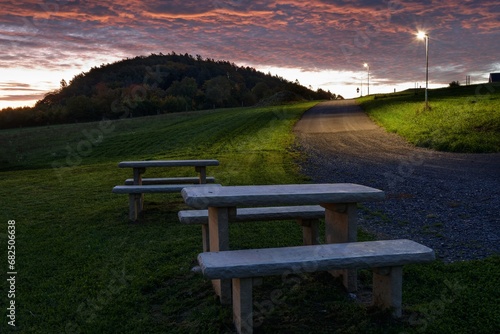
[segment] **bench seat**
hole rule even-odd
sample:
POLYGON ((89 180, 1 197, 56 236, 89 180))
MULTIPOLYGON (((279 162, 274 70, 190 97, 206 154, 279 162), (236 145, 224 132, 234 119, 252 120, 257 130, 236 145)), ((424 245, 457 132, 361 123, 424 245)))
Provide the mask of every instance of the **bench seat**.
MULTIPOLYGON (((199 177, 176 177, 172 178, 142 178, 142 185, 161 185, 166 184, 164 185, 173 184, 199 184, 200 180, 199 177)), ((125 180, 125 185, 134 185, 134 178, 130 178, 125 180)), ((215 178, 213 177, 206 177, 206 183, 215 183, 215 178)))
MULTIPOLYGON (((264 220, 283 220, 300 218, 305 219, 317 219, 324 218, 325 213, 325 209, 318 205, 309 205, 305 206, 293 206, 271 207, 238 208, 236 212, 236 216, 232 219, 236 222, 261 221, 264 220)), ((178 216, 181 223, 188 224, 208 224, 208 210, 182 210, 184 211, 179 211, 178 216)))
MULTIPOLYGON (((187 187, 207 187, 207 184, 172 184, 168 185, 127 185, 115 186, 112 191, 113 193, 122 194, 132 194, 155 193, 170 193, 181 192, 181 190, 187 187)), ((222 186, 219 184, 212 184, 208 187, 217 186, 222 186)))
MULTIPOLYGON (((303 230, 303 241, 305 245, 319 244, 319 219, 325 218, 325 208, 318 205, 307 205, 305 206, 291 206, 271 207, 237 208, 235 217, 231 217, 231 221, 236 222, 255 222, 259 221, 296 220, 298 224, 302 226, 303 230)), ((209 252, 209 235, 208 224, 209 218, 208 210, 184 210, 178 212, 179 222, 190 225, 197 224, 202 225, 203 252, 209 252)))
POLYGON ((198 261, 204 276, 211 279, 232 279, 233 313, 233 319, 238 333, 252 333, 253 327, 252 294, 253 278, 278 275, 283 276, 309 272, 326 271, 349 268, 373 268, 373 304, 384 309, 392 309, 393 316, 400 317, 402 313, 402 266, 411 263, 421 263, 433 261, 435 257, 434 250, 410 240, 394 240, 376 241, 275 248, 238 250, 202 253, 198 255, 198 261))

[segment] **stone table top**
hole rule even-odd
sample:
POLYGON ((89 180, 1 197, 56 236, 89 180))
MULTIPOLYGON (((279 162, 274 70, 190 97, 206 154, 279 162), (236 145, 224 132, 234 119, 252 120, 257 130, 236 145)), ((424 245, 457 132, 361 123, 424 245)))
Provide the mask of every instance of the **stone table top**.
POLYGON ((331 184, 297 184, 275 185, 237 186, 210 187, 196 188, 186 188, 181 191, 182 195, 186 204, 197 209, 205 209, 209 207, 229 207, 262 206, 309 205, 335 203, 353 203, 369 201, 380 201, 385 199, 385 193, 381 190, 362 185, 346 183, 333 183, 331 184))
POLYGON ((173 167, 192 166, 196 167, 203 166, 219 166, 219 160, 150 160, 148 161, 124 161, 119 163, 117 167, 124 168, 134 168, 157 167, 173 167))

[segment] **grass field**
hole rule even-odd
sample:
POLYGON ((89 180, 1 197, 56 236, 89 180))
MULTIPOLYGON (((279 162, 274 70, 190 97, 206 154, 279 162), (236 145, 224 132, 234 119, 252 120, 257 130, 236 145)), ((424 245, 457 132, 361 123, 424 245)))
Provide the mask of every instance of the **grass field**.
POLYGON ((424 110, 424 90, 411 90, 395 94, 382 95, 374 95, 359 99, 361 106, 376 122, 385 127, 388 131, 397 133, 415 145, 443 151, 484 153, 489 152, 500 152, 500 85, 485 84, 468 86, 429 90, 429 99, 430 110, 424 110))
MULTIPOLYGON (((0 131, 0 195, 3 209, 0 214, 3 228, 0 232, 4 273, 8 271, 6 242, 8 221, 15 221, 15 298, 8 297, 10 286, 5 279, 1 287, 2 322, 0 332, 39 333, 229 333, 233 332, 230 307, 220 307, 214 296, 209 282, 191 271, 201 250, 201 231, 199 226, 180 226, 176 212, 186 208, 179 195, 146 195, 145 212, 141 223, 128 223, 127 197, 113 194, 110 189, 132 175, 131 171, 117 168, 117 163, 123 160, 216 158, 222 165, 207 169, 222 185, 300 183, 308 181, 297 170, 296 160, 301 158, 294 150, 291 129, 304 110, 314 106, 313 102, 279 107, 230 109, 165 115, 146 118, 4 131, 0 131), (16 328, 7 325, 8 302, 15 299, 16 328)), ((498 303, 500 299, 498 284, 500 257, 485 260, 451 264, 436 263, 405 267, 403 289, 404 319, 392 322, 385 316, 350 300, 337 282, 327 274, 307 275, 284 281, 279 277, 265 279, 263 285, 255 289, 256 312, 261 315, 256 333, 494 333, 500 326, 498 303), (282 304, 269 303, 270 295, 280 293, 282 304)), ((231 248, 266 247, 301 244, 301 232, 294 221, 233 225, 231 229, 231 248)), ((145 174, 149 177, 195 175, 190 169, 166 169, 145 174)), ((361 271, 361 286, 370 285, 369 272, 361 271)), ((368 240, 372 237, 360 231, 359 240, 368 240)))

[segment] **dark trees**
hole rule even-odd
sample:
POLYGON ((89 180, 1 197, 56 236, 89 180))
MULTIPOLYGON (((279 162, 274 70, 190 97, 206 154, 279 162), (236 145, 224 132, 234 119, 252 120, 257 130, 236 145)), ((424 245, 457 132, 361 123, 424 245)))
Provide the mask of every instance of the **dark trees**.
POLYGON ((264 99, 281 91, 289 91, 308 99, 328 99, 335 98, 335 94, 321 90, 315 92, 295 82, 288 81, 280 77, 262 73, 250 67, 239 67, 227 61, 217 61, 213 59, 203 59, 198 55, 194 57, 187 54, 177 54, 173 52, 167 55, 159 55, 141 56, 95 67, 85 73, 78 74, 68 83, 62 79, 59 89, 48 93, 32 108, 8 108, 0 111, 0 128, 41 125, 69 122, 92 121, 105 118, 112 119, 134 116, 153 115, 163 113, 205 109, 216 107, 232 107, 253 105, 264 99))

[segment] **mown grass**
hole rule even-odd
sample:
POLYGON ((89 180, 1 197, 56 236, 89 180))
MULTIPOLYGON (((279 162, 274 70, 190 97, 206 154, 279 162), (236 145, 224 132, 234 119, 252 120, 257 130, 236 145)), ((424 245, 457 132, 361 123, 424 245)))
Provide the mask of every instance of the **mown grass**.
POLYGON ((424 104, 424 90, 411 90, 400 93, 384 95, 377 95, 361 98, 359 102, 364 110, 369 114, 371 118, 391 132, 397 133, 415 145, 443 151, 475 153, 500 152, 500 85, 484 84, 469 86, 429 90, 429 97, 430 110, 426 110, 424 104))
MULTIPOLYGON (((233 331, 230 307, 220 307, 209 282, 191 271, 201 250, 200 226, 182 226, 177 219, 177 211, 186 208, 179 195, 146 195, 145 214, 139 224, 128 223, 127 197, 111 194, 111 188, 131 176, 131 171, 119 169, 116 164, 121 160, 217 158, 221 166, 209 168, 207 172, 224 185, 298 183, 306 181, 296 168, 291 128, 303 112, 315 103, 304 103, 279 107, 219 110, 118 121, 111 123, 93 123, 4 131, 0 132, 1 148, 0 194, 3 209, 0 215, 4 228, 0 235, 5 246, 7 220, 16 220, 16 328, 12 329, 6 322, 7 282, 2 283, 2 332, 13 330, 22 333, 229 333, 233 331)), ((499 257, 486 260, 451 264, 435 264, 405 267, 404 296, 405 316, 402 321, 392 321, 375 311, 353 302, 334 279, 324 274, 265 279, 263 285, 255 289, 256 313, 261 324, 255 331, 263 333, 402 333, 442 333, 493 332, 499 327, 498 310, 499 257)), ((301 244, 301 231, 293 221, 232 225, 231 248, 268 247, 301 244)), ((158 171, 148 170, 146 176, 164 175, 168 176, 195 175, 190 169, 164 169, 158 171)), ((361 273, 362 286, 370 284, 368 271, 361 273)), ((360 231, 360 241, 372 238, 360 231)), ((2 258, 6 259, 6 248, 2 245, 2 258)))

